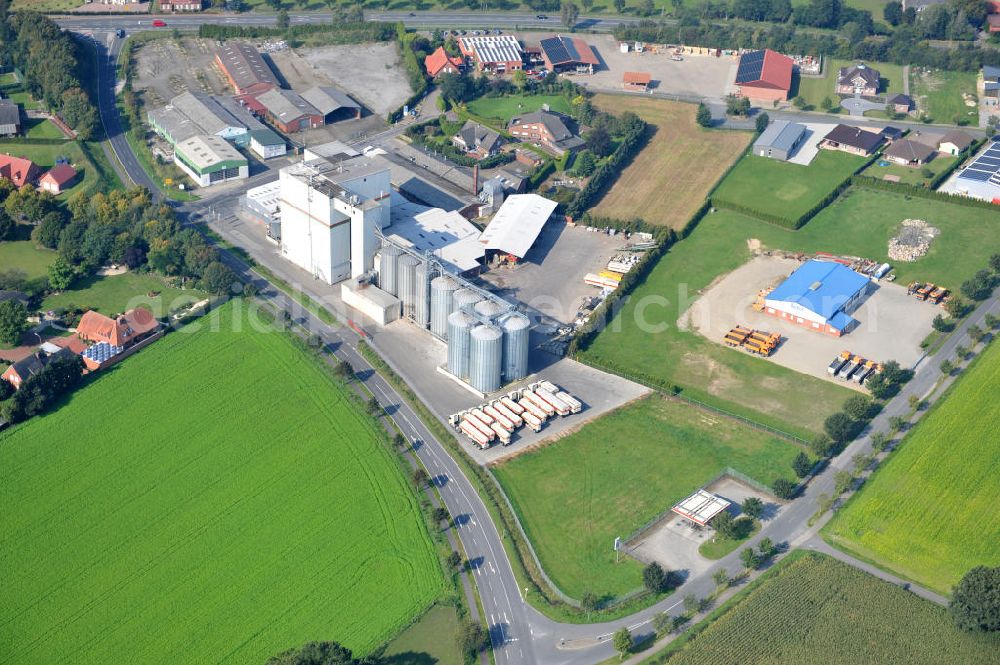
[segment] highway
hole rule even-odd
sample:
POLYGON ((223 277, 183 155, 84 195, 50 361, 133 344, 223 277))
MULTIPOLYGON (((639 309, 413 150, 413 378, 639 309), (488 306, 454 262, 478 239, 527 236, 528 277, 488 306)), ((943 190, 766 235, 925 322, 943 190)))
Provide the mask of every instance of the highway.
MULTIPOLYGON (((654 614, 665 611, 676 615, 682 612, 681 599, 690 593, 702 598, 716 589, 710 575, 723 568, 733 575, 741 568, 737 551, 723 558, 702 574, 688 579, 674 594, 656 605, 621 620, 596 624, 562 624, 547 618, 524 601, 499 534, 481 498, 442 443, 436 439, 393 388, 356 350, 360 335, 349 326, 337 327, 327 325, 248 267, 233 253, 222 251, 223 260, 238 273, 261 286, 261 294, 322 338, 338 357, 349 361, 362 381, 412 442, 415 452, 433 478, 450 513, 455 517, 456 530, 471 563, 488 625, 497 665, 593 665, 614 655, 610 635, 624 625, 638 635, 651 632, 649 622, 654 614)), ((939 380, 938 366, 943 358, 955 359, 954 349, 965 341, 965 330, 974 323, 981 325, 986 312, 999 313, 996 294, 967 318, 934 356, 921 362, 913 380, 884 408, 868 430, 809 483, 802 496, 786 506, 749 544, 754 544, 764 537, 793 546, 815 547, 816 534, 823 521, 808 527, 808 519, 816 512, 820 495, 833 495, 834 474, 841 469, 850 468, 854 454, 871 451, 870 431, 887 431, 889 417, 909 413, 908 396, 914 393, 923 399, 939 380)), ((114 62, 121 44, 110 34, 96 33, 97 50, 104 63, 100 70, 100 114, 111 144, 129 180, 156 191, 123 137, 114 101, 114 62)), ((245 249, 254 259, 319 302, 325 300, 306 275, 279 257, 271 244, 223 218, 212 220, 212 227, 228 241, 245 249)), ((202 201, 174 205, 183 220, 199 215, 233 194, 216 195, 207 190, 202 201)), ((124 17, 92 17, 87 25, 100 21, 122 21, 124 17)), ((913 587, 914 592, 935 600, 932 593, 913 587)), ((860 566, 844 554, 841 559, 860 566)), ((261 21, 264 17, 238 17, 261 21)), ((200 23, 203 17, 190 17, 200 23)))

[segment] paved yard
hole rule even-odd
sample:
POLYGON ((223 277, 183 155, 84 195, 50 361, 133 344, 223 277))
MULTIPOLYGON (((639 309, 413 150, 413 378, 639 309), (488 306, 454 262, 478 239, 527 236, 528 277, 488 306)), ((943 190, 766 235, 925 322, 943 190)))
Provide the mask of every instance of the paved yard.
POLYGON ((186 91, 225 95, 231 92, 214 63, 214 46, 211 40, 187 37, 179 39, 159 39, 143 44, 136 53, 135 79, 133 83, 135 90, 145 92, 144 101, 148 110, 164 106, 174 97, 186 91))

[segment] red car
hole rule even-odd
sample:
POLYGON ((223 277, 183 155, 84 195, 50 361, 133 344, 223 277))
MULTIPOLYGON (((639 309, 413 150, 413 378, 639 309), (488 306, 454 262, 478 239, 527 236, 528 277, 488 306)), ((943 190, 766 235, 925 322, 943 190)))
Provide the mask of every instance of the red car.
POLYGON ((155 27, 166 27, 166 22, 160 19, 156 19, 152 21, 152 26, 155 27))

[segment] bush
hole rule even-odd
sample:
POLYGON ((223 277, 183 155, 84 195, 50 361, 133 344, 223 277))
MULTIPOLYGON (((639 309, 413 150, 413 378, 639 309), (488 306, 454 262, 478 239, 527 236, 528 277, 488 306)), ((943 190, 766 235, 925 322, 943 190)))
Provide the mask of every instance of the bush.
POLYGON ((972 278, 962 283, 960 289, 963 294, 970 299, 976 301, 987 299, 995 286, 995 278, 988 270, 978 270, 972 278))
POLYGON ((643 580, 645 588, 651 593, 661 593, 667 589, 668 583, 668 574, 657 562, 652 562, 645 567, 643 571, 643 580))
POLYGON ((964 631, 993 632, 1000 631, 1000 567, 989 567, 979 566, 968 572, 954 589, 949 607, 949 611, 957 626, 964 631))
POLYGON ((945 319, 941 314, 937 314, 932 321, 932 326, 934 330, 943 333, 951 332, 955 327, 955 323, 949 319, 945 319))
POLYGON ((812 467, 812 463, 805 452, 799 452, 793 460, 792 465, 793 470, 798 478, 803 478, 808 475, 812 467))
POLYGON ((777 497, 785 500, 790 499, 794 496, 796 488, 795 484, 790 480, 783 478, 777 478, 772 485, 772 490, 777 497))
POLYGON ((847 442, 854 438, 859 428, 859 424, 844 412, 839 412, 831 415, 824 421, 824 431, 833 441, 842 444, 847 442))

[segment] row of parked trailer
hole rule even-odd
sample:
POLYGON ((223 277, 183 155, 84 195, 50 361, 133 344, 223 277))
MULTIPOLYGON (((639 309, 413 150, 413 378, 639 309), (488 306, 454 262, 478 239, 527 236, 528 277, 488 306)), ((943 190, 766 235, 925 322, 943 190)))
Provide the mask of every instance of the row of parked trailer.
POLYGON ((539 433, 549 418, 579 413, 583 406, 576 398, 547 380, 541 380, 524 388, 513 391, 499 398, 452 416, 450 422, 482 449, 488 449, 496 440, 505 446, 511 444, 514 432, 523 426, 539 433))
POLYGON ((930 302, 934 304, 945 304, 951 300, 950 291, 943 287, 930 283, 911 282, 908 286, 907 293, 912 296, 922 301, 930 302))
POLYGON ((845 350, 838 355, 830 364, 827 371, 832 376, 847 381, 853 381, 862 386, 870 378, 883 370, 882 364, 876 361, 864 358, 845 350))
POLYGON ((723 341, 726 345, 736 348, 742 348, 752 353, 766 357, 770 355, 781 341, 780 333, 771 333, 737 325, 725 334, 723 341))

